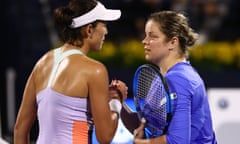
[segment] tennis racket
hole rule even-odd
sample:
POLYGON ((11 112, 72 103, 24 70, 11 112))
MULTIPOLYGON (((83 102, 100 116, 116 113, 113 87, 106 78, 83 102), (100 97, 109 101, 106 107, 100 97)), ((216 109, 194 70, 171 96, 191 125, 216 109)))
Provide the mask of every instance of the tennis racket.
POLYGON ((172 114, 171 102, 171 98, 169 94, 168 87, 163 76, 162 76, 157 67, 149 64, 144 64, 137 68, 134 75, 133 84, 133 96, 137 114, 139 119, 145 118, 146 122, 145 127, 145 133, 148 138, 157 137, 164 134, 166 131, 170 121, 172 114))

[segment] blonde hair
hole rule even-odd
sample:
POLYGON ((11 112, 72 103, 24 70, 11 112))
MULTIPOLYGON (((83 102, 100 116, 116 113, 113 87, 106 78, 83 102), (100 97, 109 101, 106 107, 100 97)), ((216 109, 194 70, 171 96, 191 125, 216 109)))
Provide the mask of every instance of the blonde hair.
POLYGON ((187 53, 187 48, 193 46, 197 40, 198 38, 198 34, 194 32, 192 28, 189 26, 188 21, 188 20, 183 14, 175 12, 176 11, 162 11, 158 12, 151 14, 148 20, 152 20, 158 23, 160 31, 161 31, 166 35, 168 39, 170 39, 174 37, 178 37, 180 45, 180 47, 183 53, 187 53))

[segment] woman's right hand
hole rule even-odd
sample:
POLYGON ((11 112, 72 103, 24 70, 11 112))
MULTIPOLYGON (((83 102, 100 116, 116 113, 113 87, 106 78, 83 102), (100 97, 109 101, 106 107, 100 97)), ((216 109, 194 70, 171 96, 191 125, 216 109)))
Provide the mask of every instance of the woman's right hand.
POLYGON ((124 82, 123 81, 114 79, 115 80, 112 80, 110 85, 109 86, 109 93, 110 99, 114 99, 114 98, 118 99, 122 102, 126 100, 128 92, 128 88, 124 82))

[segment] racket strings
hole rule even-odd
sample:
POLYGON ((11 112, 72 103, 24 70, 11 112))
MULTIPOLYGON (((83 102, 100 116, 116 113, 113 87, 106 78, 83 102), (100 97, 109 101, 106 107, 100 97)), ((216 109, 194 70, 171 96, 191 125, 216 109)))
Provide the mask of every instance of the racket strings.
POLYGON ((166 104, 167 103, 161 104, 161 102, 165 97, 165 90, 164 88, 161 80, 157 73, 153 70, 149 69, 143 69, 140 73, 138 79, 137 93, 139 100, 141 110, 144 118, 148 121, 147 126, 151 133, 162 133, 163 130, 167 123, 166 124, 167 119, 166 104))

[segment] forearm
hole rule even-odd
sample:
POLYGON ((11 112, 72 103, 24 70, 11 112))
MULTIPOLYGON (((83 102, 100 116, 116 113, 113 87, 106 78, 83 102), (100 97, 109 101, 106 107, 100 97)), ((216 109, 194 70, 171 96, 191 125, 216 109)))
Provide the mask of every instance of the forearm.
POLYGON ((133 111, 124 103, 123 102, 123 106, 121 112, 121 119, 126 128, 132 133, 133 133, 133 132, 139 125, 140 121, 139 121, 137 113, 133 111))
POLYGON ((151 138, 150 141, 151 144, 167 144, 166 137, 166 135, 161 135, 163 136, 160 136, 156 138, 151 138))
POLYGON ((156 138, 144 139, 135 138, 134 140, 134 144, 167 144, 166 137, 165 135, 161 136, 160 136, 156 138))
POLYGON ((102 144, 109 143, 111 142, 114 136, 118 125, 118 121, 119 117, 117 113, 115 112, 111 112, 110 117, 110 119, 109 119, 105 117, 104 122, 102 121, 103 122, 97 121, 95 124, 96 134, 96 135, 98 142, 102 144), (99 122, 103 124, 96 124, 97 123, 99 122))
POLYGON ((30 144, 30 132, 32 124, 34 120, 34 114, 29 114, 27 119, 26 117, 24 120, 23 116, 24 118, 25 116, 26 115, 21 112, 20 111, 17 119, 16 122, 14 129, 14 144, 30 144))
POLYGON ((14 144, 30 144, 30 138, 29 134, 25 134, 27 133, 15 128, 14 131, 14 144))
POLYGON ((121 110, 121 106, 122 108, 120 101, 116 99, 114 99, 109 101, 110 113, 110 115, 106 113, 106 115, 105 116, 101 116, 100 117, 100 113, 98 113, 99 116, 95 117, 94 123, 95 123, 96 130, 96 134, 97 138, 100 143, 109 143, 111 141, 115 134, 116 130, 118 126, 119 114, 121 110), (103 132, 104 130, 104 134, 103 132))

